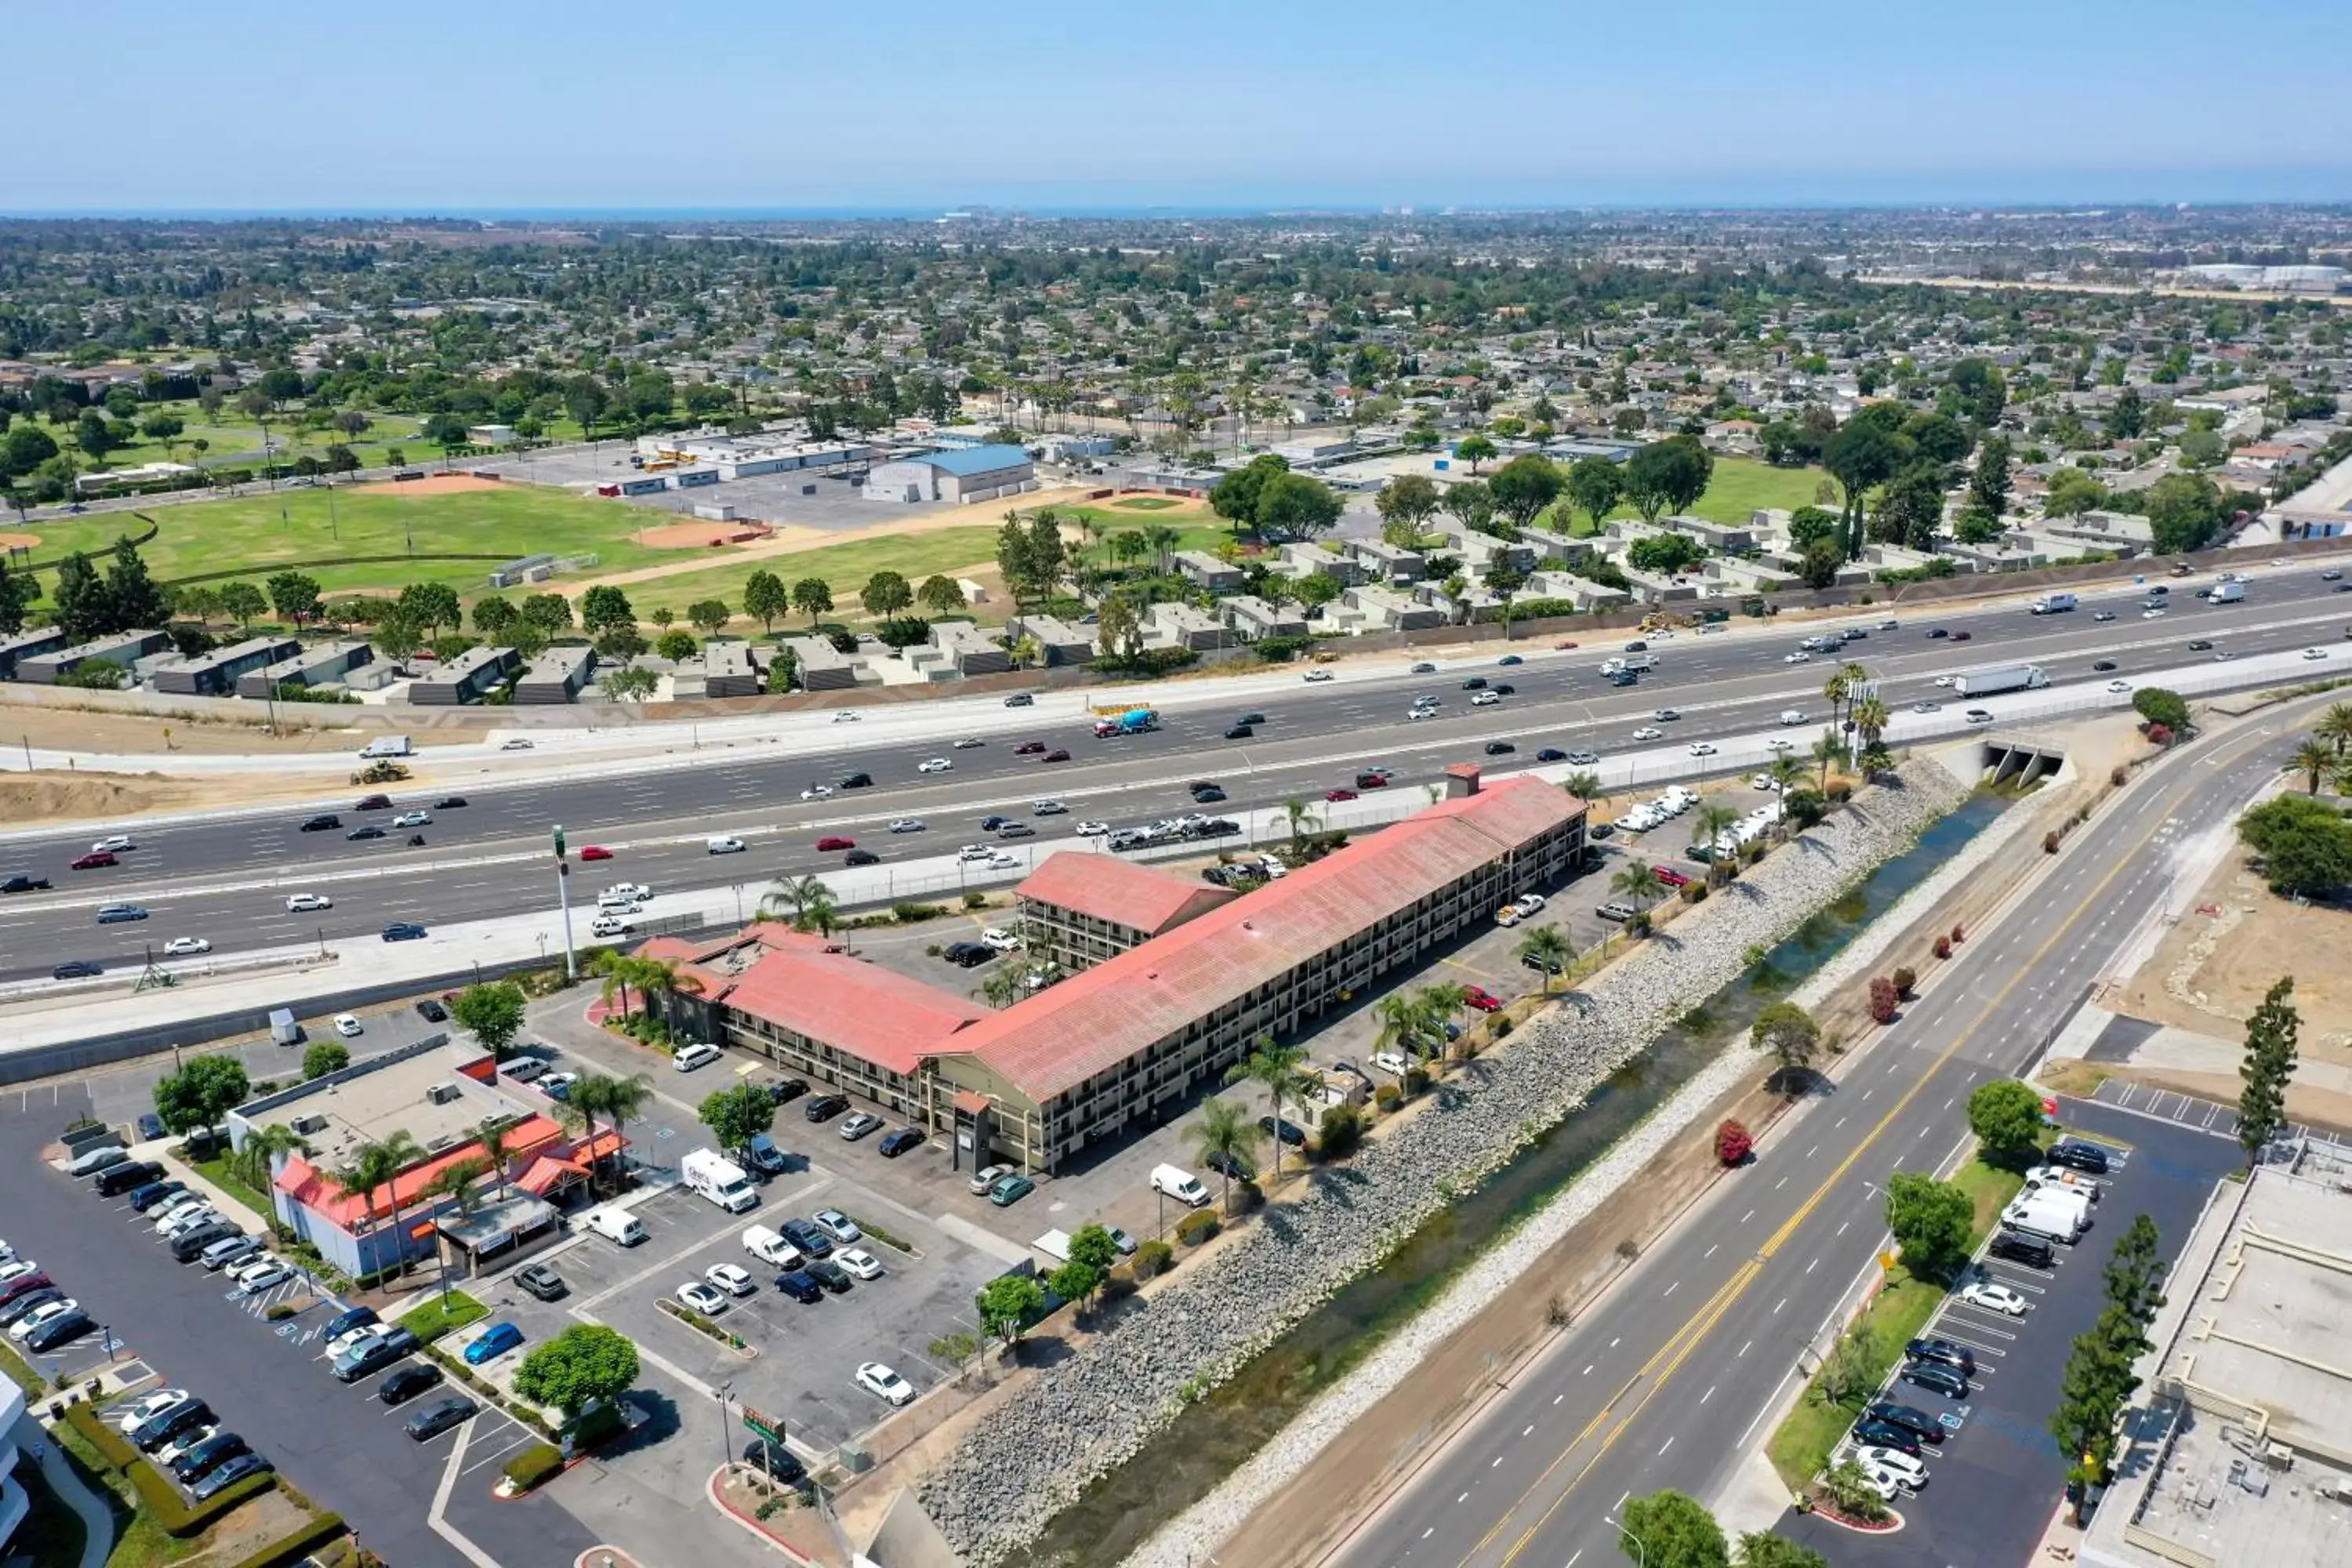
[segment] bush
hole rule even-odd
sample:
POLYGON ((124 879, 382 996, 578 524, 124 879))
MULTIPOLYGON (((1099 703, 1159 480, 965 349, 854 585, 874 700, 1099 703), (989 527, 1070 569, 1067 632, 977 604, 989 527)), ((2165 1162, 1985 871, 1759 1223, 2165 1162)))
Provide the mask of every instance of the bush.
POLYGON ((1965 941, 1964 929, 1960 924, 1956 923, 1949 934, 1949 939, 1952 944, 1957 946, 1965 941))
POLYGON ((2147 725, 2146 732, 2147 740, 2152 743, 2158 746, 2168 746, 2174 738, 2174 731, 2170 727, 2158 723, 2147 725))
POLYGON ((893 919, 900 923, 918 923, 940 917, 948 911, 941 906, 909 902, 893 904, 891 912, 893 919))
POLYGON ((1220 1218, 1213 1209, 1205 1208, 1192 1211, 1180 1219, 1174 1229, 1176 1237, 1187 1246, 1197 1247, 1215 1236, 1223 1226, 1220 1218))
POLYGON ((961 901, 963 908, 968 910, 976 910, 986 907, 987 896, 982 892, 975 890, 964 892, 961 901))
POLYGON ((1907 967, 1898 967, 1892 974, 1893 984, 1899 996, 1907 997, 1913 993, 1917 978, 1915 972, 1907 967))
POLYGON ((1382 1081, 1374 1088, 1373 1100, 1378 1109, 1384 1113, 1394 1111, 1402 1102, 1402 1091, 1395 1082, 1382 1081))
POLYGON ((2120 787, 2127 782, 2129 774, 2127 765, 2118 764, 2111 769, 2110 783, 2112 786, 2120 787))
POLYGON ((549 1444, 534 1444, 520 1450, 502 1467, 502 1473, 516 1490, 528 1490, 561 1472, 565 1463, 560 1448, 549 1444))
POLYGON ((1753 1151, 1753 1139, 1748 1129, 1737 1119, 1726 1119, 1716 1131, 1715 1145, 1717 1157, 1726 1166, 1736 1166, 1744 1162, 1753 1151))
POLYGON ((1948 960, 1951 953, 1951 942, 1949 937, 1939 934, 1934 941, 1932 950, 1935 957, 1939 960, 1948 960))
POLYGON ((2057 853, 2060 847, 2061 835, 2056 829, 2046 831, 2042 845, 2044 853, 2053 855, 2057 853))
POLYGON ((1871 979, 1869 989, 1869 1011, 1874 1021, 1883 1026, 1893 1022, 1896 1015, 1899 997, 1892 981, 1883 975, 1871 979))
POLYGON ((1131 1263, 1137 1279, 1148 1279, 1166 1272, 1173 1267, 1174 1256, 1172 1247, 1166 1242, 1156 1238, 1140 1243, 1131 1263))
POLYGON ((1709 895, 1709 889, 1704 880, 1694 880, 1685 885, 1680 890, 1680 896, 1685 902, 1695 905, 1705 900, 1709 895))
POLYGON ((1415 1064, 1408 1067, 1403 1078, 1403 1094, 1416 1095, 1425 1090, 1430 1081, 1427 1070, 1421 1065, 1415 1064))
POLYGON ((1828 800, 1834 804, 1843 804, 1850 800, 1852 794, 1852 785, 1850 780, 1839 779, 1831 782, 1824 793, 1828 800))
POLYGON ((1345 1157, 1359 1146, 1361 1133, 1361 1118, 1357 1107, 1343 1104, 1328 1108, 1320 1121, 1318 1137, 1318 1151, 1320 1157, 1327 1160, 1345 1157))

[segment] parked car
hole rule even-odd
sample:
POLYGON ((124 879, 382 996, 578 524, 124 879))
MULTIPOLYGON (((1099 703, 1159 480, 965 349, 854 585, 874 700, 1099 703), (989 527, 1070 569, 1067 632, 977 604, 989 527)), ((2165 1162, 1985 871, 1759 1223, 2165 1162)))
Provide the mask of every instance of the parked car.
POLYGON ((1908 1430, 1926 1443, 1939 1445, 1946 1439, 1946 1428, 1936 1418, 1915 1407, 1886 1399, 1878 1399, 1865 1407, 1864 1415, 1867 1418, 1908 1430))
POLYGON ((515 1283, 529 1294, 542 1301, 551 1301, 561 1299, 568 1293, 568 1286, 555 1269, 544 1263, 534 1263, 519 1269, 513 1277, 515 1283))
POLYGON ((1907 1342, 1905 1356, 1910 1361, 1939 1363, 1955 1369, 1964 1376, 1973 1376, 1976 1371, 1976 1361, 1971 1349, 1950 1341, 1938 1338, 1917 1338, 1907 1342))
POLYGON ((837 1094, 825 1094, 811 1099, 803 1108, 803 1114, 808 1122, 820 1123, 848 1110, 850 1103, 846 1097, 837 1094))
POLYGON ((213 1422, 215 1418, 204 1400, 191 1398, 176 1403, 149 1416, 126 1433, 132 1445, 143 1453, 152 1453, 175 1437, 199 1425, 213 1422))
POLYGON ((1281 1142, 1291 1147, 1304 1147, 1307 1136, 1304 1130, 1286 1118, 1278 1121, 1270 1114, 1258 1119, 1258 1126, 1261 1131, 1270 1137, 1278 1138, 1281 1142))
POLYGON ((393 1372, 377 1386, 376 1396, 380 1402, 389 1406, 398 1406, 440 1383, 443 1376, 440 1367, 432 1362, 415 1362, 393 1372))
POLYGON ((816 1280, 821 1287, 828 1292, 837 1294, 845 1292, 852 1289, 853 1279, 833 1258, 812 1258, 804 1263, 802 1271, 816 1280))
POLYGON ((878 1152, 886 1158, 896 1158, 907 1152, 921 1147, 927 1140, 925 1134, 914 1128, 898 1128, 886 1134, 877 1145, 878 1152))
POLYGON ((248 1452, 227 1460, 196 1481, 190 1488, 191 1496, 198 1502, 208 1501, 248 1477, 270 1470, 273 1467, 268 1460, 257 1455, 248 1452))
POLYGON ((438 1001, 432 998, 424 998, 415 1005, 417 1014, 427 1022, 436 1023, 446 1021, 449 1016, 446 1007, 438 1001))
POLYGON ((809 1086, 805 1079, 796 1077, 791 1077, 771 1083, 767 1087, 773 1103, 782 1104, 808 1092, 809 1086))
POLYGON ((855 1375, 858 1385, 895 1406, 912 1403, 917 1392, 906 1380, 885 1363, 869 1362, 859 1365, 855 1375))
POLYGON ((1972 1281, 1961 1289, 1958 1299, 1968 1304, 2012 1317, 2023 1316, 2028 1307, 2026 1297, 2009 1287, 1988 1281, 1972 1281))
POLYGON ((1917 1436, 1907 1429, 1886 1422, 1865 1418, 1856 1422, 1851 1431, 1856 1444, 1885 1447, 1916 1458, 1921 1453, 1921 1444, 1917 1436))
POLYGON ((872 1253, 860 1248, 850 1248, 840 1253, 835 1261, 843 1269, 858 1279, 870 1280, 883 1277, 885 1270, 883 1265, 872 1253))
POLYGON ((689 1310, 706 1318, 714 1318, 727 1311, 731 1304, 726 1292, 701 1281, 688 1281, 679 1286, 676 1293, 677 1301, 689 1310))
POLYGON ((452 1394, 441 1398, 414 1413, 403 1422, 403 1428, 413 1440, 423 1442, 454 1427, 473 1416, 479 1409, 475 1400, 464 1394, 452 1394))
POLYGON ((510 1321, 501 1321, 493 1323, 466 1346, 462 1357, 468 1365, 481 1365, 520 1345, 524 1337, 520 1329, 510 1321))
POLYGON ((1968 1378, 1955 1368, 1937 1363, 1914 1361, 1906 1364, 1900 1375, 1903 1381, 1955 1400, 1967 1399, 1969 1386, 1968 1378))
POLYGON ((1003 1176, 990 1187, 987 1196, 990 1202, 997 1207, 1007 1207, 1034 1190, 1034 1184, 1029 1178, 1016 1173, 1003 1176))
POLYGON ((773 1283, 779 1291, 803 1304, 814 1303, 822 1299, 824 1292, 816 1280, 802 1270, 793 1270, 778 1276, 773 1283))
POLYGON ((828 1235, 806 1220, 789 1217, 778 1227, 786 1239, 805 1256, 813 1258, 829 1257, 833 1250, 833 1242, 828 1235))
POLYGON ((839 1125, 838 1134, 845 1142, 857 1142, 883 1126, 883 1118, 863 1111, 851 1114, 839 1125))
POLYGON ((170 1468, 173 1478, 184 1485, 192 1484, 228 1460, 251 1452, 249 1445, 239 1434, 215 1431, 212 1436, 181 1452, 171 1461, 170 1468))

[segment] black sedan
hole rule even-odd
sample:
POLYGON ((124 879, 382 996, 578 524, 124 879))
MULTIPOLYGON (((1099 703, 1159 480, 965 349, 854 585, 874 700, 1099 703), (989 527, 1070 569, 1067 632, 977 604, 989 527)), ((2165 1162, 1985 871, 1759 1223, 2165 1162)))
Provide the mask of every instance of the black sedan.
POLYGON ((1484 749, 1487 755, 1502 755, 1515 752, 1516 747, 1514 742, 1504 740, 1497 740, 1487 742, 1484 749))
POLYGON ((23 1342, 26 1349, 36 1352, 44 1352, 74 1341, 93 1331, 97 1326, 84 1312, 74 1310, 51 1319, 33 1330, 23 1342))
POLYGON ((250 1476, 273 1468, 267 1459, 249 1452, 231 1458, 194 1483, 190 1489, 192 1497, 199 1502, 209 1500, 250 1476))
POLYGON ((387 1406, 398 1406, 440 1383, 444 1374, 436 1363, 419 1362, 402 1366, 385 1377, 377 1389, 376 1397, 387 1406))
POLYGON ((1192 798, 1196 804, 1212 804, 1224 802, 1228 797, 1225 792, 1220 787, 1213 785, 1192 791, 1192 798))
POLYGON ((1259 1118, 1258 1125, 1261 1131, 1270 1136, 1278 1137, 1282 1143, 1294 1147, 1302 1147, 1306 1141, 1306 1134, 1303 1129, 1286 1119, 1278 1121, 1270 1115, 1259 1118))
POLYGON ((2095 672, 2111 672, 2117 668, 2116 661, 2110 659, 2101 659, 2094 662, 2092 668, 2095 672))
POLYGON ((448 1015, 446 1009, 439 1001, 427 997, 415 1003, 415 1010, 425 1021, 436 1023, 446 1021, 448 1015))
POLYGON ((465 797, 453 795, 441 798, 434 803, 433 810, 446 810, 464 808, 468 803, 465 797))
POLYGON ((803 1115, 810 1122, 823 1122, 846 1110, 850 1103, 846 1097, 835 1094, 827 1094, 812 1099, 803 1108, 803 1115))
POLYGON ((813 1258, 805 1263, 802 1271, 817 1281, 826 1290, 833 1293, 842 1293, 849 1290, 853 1284, 851 1278, 840 1265, 828 1258, 813 1258))
POLYGON ((898 1128, 885 1135, 877 1147, 885 1158, 895 1158, 906 1152, 920 1147, 927 1140, 921 1131, 912 1128, 898 1128))
POLYGON ((75 960, 58 964, 53 970, 53 978, 60 980, 78 978, 96 977, 103 973, 102 966, 96 962, 84 960, 75 960))
POLYGON ((1563 762, 1567 761, 1567 753, 1559 749, 1551 747, 1546 747, 1538 752, 1536 759, 1538 763, 1547 763, 1563 762))
POLYGON ((368 825, 348 831, 345 836, 348 840, 353 841, 381 839, 388 837, 385 828, 373 825, 368 825))
POLYGON ((171 1467, 173 1476, 184 1485, 192 1483, 229 1460, 250 1452, 249 1445, 239 1434, 216 1431, 213 1436, 191 1447, 173 1460, 171 1467))
POLYGON ((779 1291, 803 1304, 810 1304, 821 1300, 824 1292, 814 1279, 803 1271, 794 1270, 778 1276, 774 1282, 779 1291))
POLYGON ((473 1399, 465 1395, 449 1395, 415 1412, 403 1424, 404 1429, 412 1439, 420 1442, 426 1441, 463 1423, 477 1413, 478 1406, 473 1399))
POLYGON ((337 829, 341 826, 339 816, 332 814, 320 814, 306 819, 300 826, 300 832, 310 832, 337 829))
POLYGON ((790 1077, 767 1085, 772 1103, 780 1104, 783 1103, 808 1092, 809 1086, 805 1079, 796 1077, 790 1077))

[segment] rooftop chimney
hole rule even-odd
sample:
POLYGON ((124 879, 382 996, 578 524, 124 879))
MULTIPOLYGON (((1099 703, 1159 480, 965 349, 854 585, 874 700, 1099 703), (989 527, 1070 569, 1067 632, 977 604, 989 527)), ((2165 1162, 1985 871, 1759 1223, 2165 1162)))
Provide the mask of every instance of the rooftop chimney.
POLYGON ((1445 769, 1448 798, 1460 798, 1476 795, 1480 789, 1481 769, 1476 763, 1453 763, 1445 769))

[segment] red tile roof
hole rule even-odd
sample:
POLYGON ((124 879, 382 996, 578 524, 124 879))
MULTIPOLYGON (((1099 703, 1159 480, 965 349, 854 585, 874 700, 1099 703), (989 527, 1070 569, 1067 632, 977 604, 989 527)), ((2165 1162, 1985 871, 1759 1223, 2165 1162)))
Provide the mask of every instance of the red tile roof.
POLYGON ((1048 857, 1014 889, 1018 896, 1155 935, 1233 899, 1233 893, 1101 853, 1063 849, 1048 857))
POLYGON ((950 1048, 972 1055, 1040 1103, 1117 1066, 1192 1021, 1276 979, 1289 970, 1580 814, 1583 807, 1552 784, 1527 776, 1440 803, 1269 885, 973 1025, 954 1038, 950 1048))
POLYGON ((988 1015, 985 1008, 961 996, 838 952, 819 938, 774 922, 763 922, 724 942, 700 950, 676 942, 682 955, 665 949, 655 955, 667 959, 691 956, 680 968, 702 980, 707 997, 849 1053, 894 1073, 912 1073, 922 1059, 952 1048, 949 1038, 988 1015))
MULTIPOLYGON (((364 1222, 370 1211, 366 1199, 345 1190, 330 1173, 314 1166, 299 1154, 289 1155, 272 1182, 275 1189, 348 1232, 364 1222)), ((395 1206, 405 1209, 425 1195, 425 1189, 443 1172, 460 1162, 482 1155, 479 1142, 469 1141, 404 1171, 374 1194, 374 1213, 388 1217, 395 1206)), ((523 1158, 563 1139, 563 1129, 545 1116, 533 1113, 507 1131, 506 1142, 510 1157, 523 1158)))

